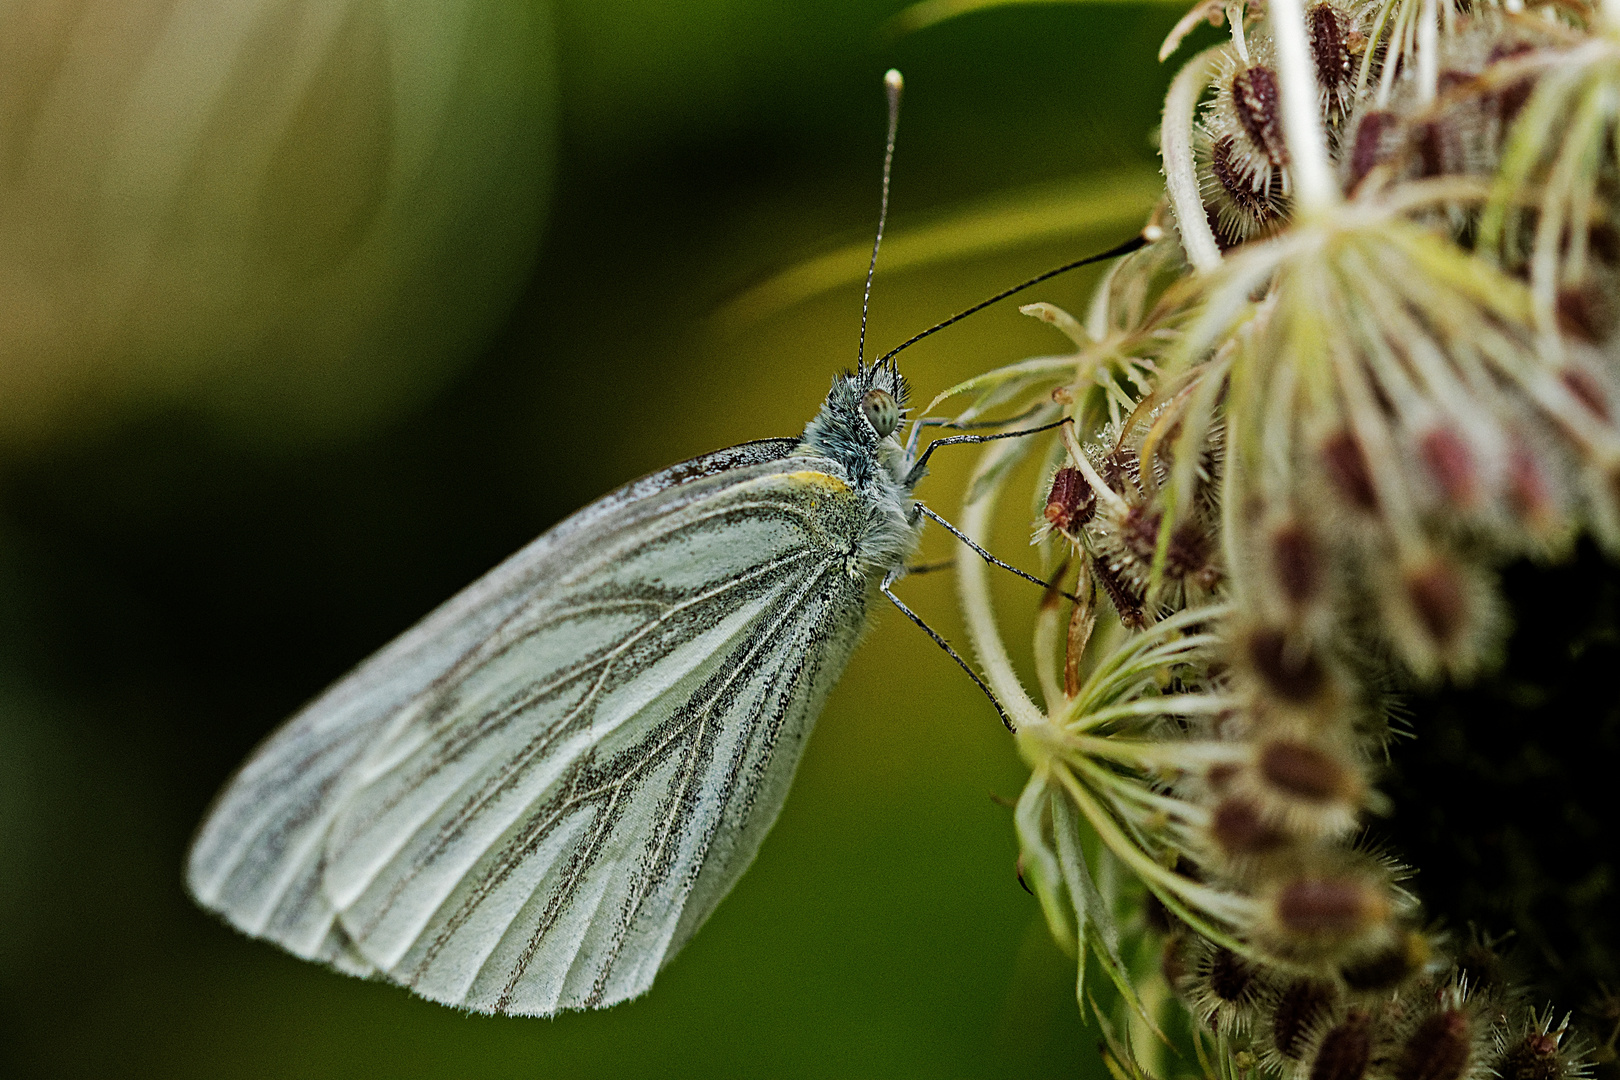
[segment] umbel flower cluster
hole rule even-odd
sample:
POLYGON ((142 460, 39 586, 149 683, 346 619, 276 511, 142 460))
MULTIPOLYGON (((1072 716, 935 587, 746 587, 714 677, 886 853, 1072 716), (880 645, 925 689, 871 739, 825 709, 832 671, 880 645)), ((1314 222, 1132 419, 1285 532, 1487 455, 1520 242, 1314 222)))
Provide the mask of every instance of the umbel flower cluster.
POLYGON ((1270 0, 1262 4, 1203 0, 1165 43, 1168 56, 1201 20, 1226 28, 1230 40, 1185 62, 1167 94, 1161 137, 1166 192, 1141 249, 1113 266, 1080 317, 1043 303, 1022 309, 1065 334, 1073 348, 983 374, 941 396, 976 394, 962 421, 1004 411, 1060 425, 1054 438, 991 443, 967 492, 963 528, 983 542, 1016 463, 1045 449, 1033 501, 1034 533, 1055 579, 1033 630, 1039 701, 1024 691, 1003 640, 984 569, 969 553, 957 562, 964 612, 986 679, 1013 719, 1032 776, 1015 809, 1023 879, 1040 900, 1056 939, 1079 956, 1081 1008, 1088 1008, 1087 961, 1117 987, 1122 1013, 1099 1010, 1116 1075, 1157 1073, 1156 1048, 1182 1030, 1208 1075, 1340 1080, 1568 1080, 1588 1073, 1592 1050, 1560 1016, 1477 961, 1485 943, 1427 920, 1396 857, 1365 841, 1368 818, 1390 811, 1376 786, 1391 728, 1390 689, 1467 680, 1493 663, 1505 635, 1495 571, 1511 558, 1561 559, 1582 532, 1620 555, 1620 159, 1620 1, 1270 0))

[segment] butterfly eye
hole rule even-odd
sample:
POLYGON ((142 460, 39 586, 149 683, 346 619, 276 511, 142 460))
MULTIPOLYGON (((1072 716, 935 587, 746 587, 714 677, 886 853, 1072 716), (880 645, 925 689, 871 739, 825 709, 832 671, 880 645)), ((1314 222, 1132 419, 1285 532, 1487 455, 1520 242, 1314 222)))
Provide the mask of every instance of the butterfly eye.
POLYGON ((862 410, 867 420, 880 439, 888 437, 897 427, 900 419, 898 406, 892 395, 881 389, 872 389, 865 394, 862 400, 862 410))

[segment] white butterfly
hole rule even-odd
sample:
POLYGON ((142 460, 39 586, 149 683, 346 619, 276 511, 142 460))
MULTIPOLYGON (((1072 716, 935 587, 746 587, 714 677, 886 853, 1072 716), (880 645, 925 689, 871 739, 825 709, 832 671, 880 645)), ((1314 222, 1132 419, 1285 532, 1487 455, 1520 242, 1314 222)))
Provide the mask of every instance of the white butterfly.
POLYGON ((907 390, 891 363, 840 376, 802 438, 758 441, 697 458, 629 484, 567 519, 449 601, 298 713, 259 748, 219 797, 190 850, 187 878, 194 898, 245 932, 351 973, 381 976, 434 1000, 478 1011, 531 1015, 612 1004, 641 994, 745 870, 777 815, 815 718, 868 621, 868 604, 901 570, 918 542, 923 510, 908 497, 922 470, 896 438, 907 390))
MULTIPOLYGON (((1139 248, 1145 237, 1030 279, 914 336, 872 365, 841 376, 800 438, 757 441, 693 459, 629 484, 565 520, 446 603, 299 712, 260 746, 218 797, 190 849, 186 880, 195 899, 245 932, 349 973, 386 978, 433 1000, 481 1012, 533 1015, 612 1004, 642 994, 749 865, 779 812, 813 722, 869 621, 868 606, 880 592, 933 637, 989 696, 981 678, 890 591, 930 516, 993 563, 1012 570, 910 497, 935 446, 1032 434, 1036 430, 941 439, 916 455, 917 423, 906 446, 896 440, 908 392, 892 361, 898 351, 992 303, 1065 271, 1139 248)), ((888 73, 890 120, 883 203, 886 212, 900 76, 888 73)))

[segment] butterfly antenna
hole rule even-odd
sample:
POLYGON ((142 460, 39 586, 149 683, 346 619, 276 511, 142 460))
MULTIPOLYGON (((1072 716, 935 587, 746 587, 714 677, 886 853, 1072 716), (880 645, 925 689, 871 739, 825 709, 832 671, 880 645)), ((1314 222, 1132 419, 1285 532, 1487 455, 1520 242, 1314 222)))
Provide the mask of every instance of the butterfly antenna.
POLYGON ((889 201, 891 173, 896 141, 900 101, 903 85, 903 77, 897 69, 889 69, 884 78, 888 109, 888 125, 882 179, 880 214, 864 288, 857 362, 857 376, 864 375, 864 345, 867 333, 869 301, 878 253, 884 233, 889 201))
POLYGON ((1131 253, 1160 238, 1162 231, 1158 226, 1150 225, 1136 236, 1115 247, 1101 253, 1085 257, 1056 267, 1000 292, 914 335, 881 357, 874 366, 891 363, 897 354, 937 332, 993 304, 1059 275, 1084 266, 1108 260, 1131 253))

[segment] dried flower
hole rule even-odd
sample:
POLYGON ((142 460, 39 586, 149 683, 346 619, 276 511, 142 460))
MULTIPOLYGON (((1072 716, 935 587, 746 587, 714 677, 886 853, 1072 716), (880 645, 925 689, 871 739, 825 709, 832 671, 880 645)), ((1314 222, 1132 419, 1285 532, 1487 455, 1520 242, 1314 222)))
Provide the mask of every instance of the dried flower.
MULTIPOLYGON (((1194 57, 1171 83, 1162 129, 1167 205, 1177 229, 1118 265, 1101 284, 1086 327, 1044 304, 1025 309, 1070 334, 1074 355, 1013 365, 962 384, 981 400, 1068 416, 1035 492, 1036 540, 1077 584, 1065 634, 1057 592, 1049 591, 1033 639, 1044 710, 1017 683, 978 562, 960 562, 964 613, 992 689, 1020 722, 1019 745, 1033 772, 1018 809, 1018 837, 1055 936, 1101 966, 1144 1026, 1153 1027, 1108 911, 1149 894, 1172 930, 1163 965, 1226 1077, 1252 1068, 1294 1080, 1560 1080, 1581 1075, 1584 1059, 1542 1013, 1511 1020, 1515 1000, 1423 920, 1400 866, 1359 841, 1369 814, 1389 811, 1372 769, 1390 729, 1380 705, 1389 682, 1463 680, 1493 664, 1504 626, 1494 571, 1508 557, 1560 558, 1581 529, 1620 552, 1620 192, 1611 142, 1620 113, 1620 30, 1611 10, 1573 3, 1527 18, 1488 2, 1377 0, 1355 6, 1271 1, 1195 6, 1165 45, 1168 53, 1196 20, 1226 23, 1232 41, 1194 57)), ((964 528, 981 539, 1020 448, 1006 441, 988 449, 967 493, 964 528)))

